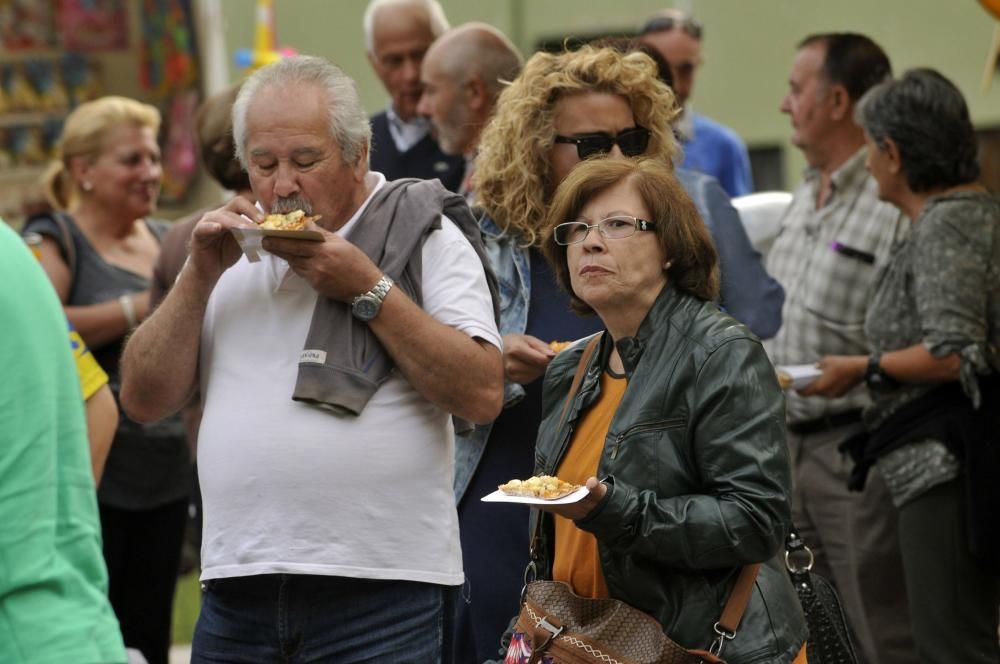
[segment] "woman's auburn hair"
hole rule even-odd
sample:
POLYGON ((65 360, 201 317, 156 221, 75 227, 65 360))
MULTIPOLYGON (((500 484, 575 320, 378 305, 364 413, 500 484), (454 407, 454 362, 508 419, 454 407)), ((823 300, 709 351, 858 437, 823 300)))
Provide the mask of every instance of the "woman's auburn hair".
POLYGON ((528 60, 521 73, 499 96, 495 113, 480 139, 473 177, 473 186, 477 205, 484 209, 504 232, 514 234, 524 246, 540 245, 540 231, 548 204, 555 187, 550 155, 554 140, 554 109, 558 99, 571 95, 592 92, 620 95, 628 101, 637 124, 652 132, 645 155, 658 158, 671 166, 679 151, 670 123, 679 111, 673 92, 657 78, 657 64, 642 52, 623 53, 613 48, 585 45, 579 49, 558 54, 538 52, 528 60))
POLYGON ((154 134, 158 133, 161 122, 161 115, 156 107, 126 97, 109 95, 81 104, 67 116, 57 148, 57 153, 42 177, 43 188, 50 203, 58 209, 67 209, 73 206, 77 197, 76 186, 71 174, 71 161, 75 158, 84 158, 93 162, 112 146, 106 142, 107 133, 119 126, 135 126, 149 128, 154 134))
POLYGON ((650 214, 656 236, 670 267, 665 269, 669 283, 682 292, 704 300, 717 300, 720 289, 720 277, 717 252, 710 234, 695 205, 673 173, 661 160, 650 158, 634 159, 604 159, 588 160, 574 169, 557 189, 544 225, 541 248, 552 268, 561 287, 570 295, 572 308, 579 314, 593 313, 593 309, 573 292, 567 260, 567 247, 555 243, 554 228, 561 223, 576 220, 584 207, 597 196, 623 182, 629 183, 650 214))

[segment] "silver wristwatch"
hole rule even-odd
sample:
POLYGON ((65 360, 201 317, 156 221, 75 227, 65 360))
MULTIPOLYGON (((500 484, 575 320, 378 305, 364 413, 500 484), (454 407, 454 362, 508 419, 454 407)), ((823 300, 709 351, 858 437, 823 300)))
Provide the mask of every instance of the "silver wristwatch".
POLYGON ((370 290, 355 297, 351 303, 352 314, 361 321, 369 321, 377 315, 388 292, 394 284, 393 280, 384 274, 377 283, 370 290))

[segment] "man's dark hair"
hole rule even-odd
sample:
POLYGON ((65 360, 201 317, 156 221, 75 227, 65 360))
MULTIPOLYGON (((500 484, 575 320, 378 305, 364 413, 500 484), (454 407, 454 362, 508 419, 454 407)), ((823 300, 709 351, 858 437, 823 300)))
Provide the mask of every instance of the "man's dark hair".
POLYGON ((828 84, 841 84, 847 91, 852 102, 856 102, 873 86, 891 77, 892 71, 888 56, 874 41, 864 35, 853 33, 818 33, 807 37, 798 44, 798 50, 811 46, 820 45, 826 47, 822 72, 828 84))
POLYGON ((235 156, 235 147, 232 131, 232 107, 240 88, 240 84, 236 84, 205 99, 196 112, 195 121, 195 129, 201 156, 207 172, 225 189, 237 192, 250 189, 249 176, 235 156))
POLYGON ((957 86, 933 69, 916 69, 908 71, 897 81, 887 81, 875 87, 863 97, 856 110, 856 119, 880 149, 884 149, 888 138, 896 144, 909 188, 918 193, 974 182, 980 173, 977 157, 978 143, 965 101, 957 86))

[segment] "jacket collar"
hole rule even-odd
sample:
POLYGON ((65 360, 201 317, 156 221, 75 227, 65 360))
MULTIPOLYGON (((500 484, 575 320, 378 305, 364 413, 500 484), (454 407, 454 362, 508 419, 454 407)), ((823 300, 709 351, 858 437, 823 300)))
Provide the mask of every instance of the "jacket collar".
MULTIPOLYGON (((681 308, 686 298, 681 295, 671 283, 667 283, 660 292, 635 335, 618 340, 615 344, 624 366, 626 375, 629 379, 638 365, 647 344, 654 334, 669 335, 671 326, 666 323, 673 318, 681 308)), ((610 343, 602 353, 602 360, 606 361, 610 351, 610 343)))

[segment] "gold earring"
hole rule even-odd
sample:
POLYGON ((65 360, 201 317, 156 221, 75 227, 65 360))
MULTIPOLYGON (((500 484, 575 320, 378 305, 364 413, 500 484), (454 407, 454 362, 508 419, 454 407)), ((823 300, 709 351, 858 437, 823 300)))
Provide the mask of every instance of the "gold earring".
POLYGON ((672 267, 673 261, 669 260, 664 263, 664 270, 667 271, 672 267))

